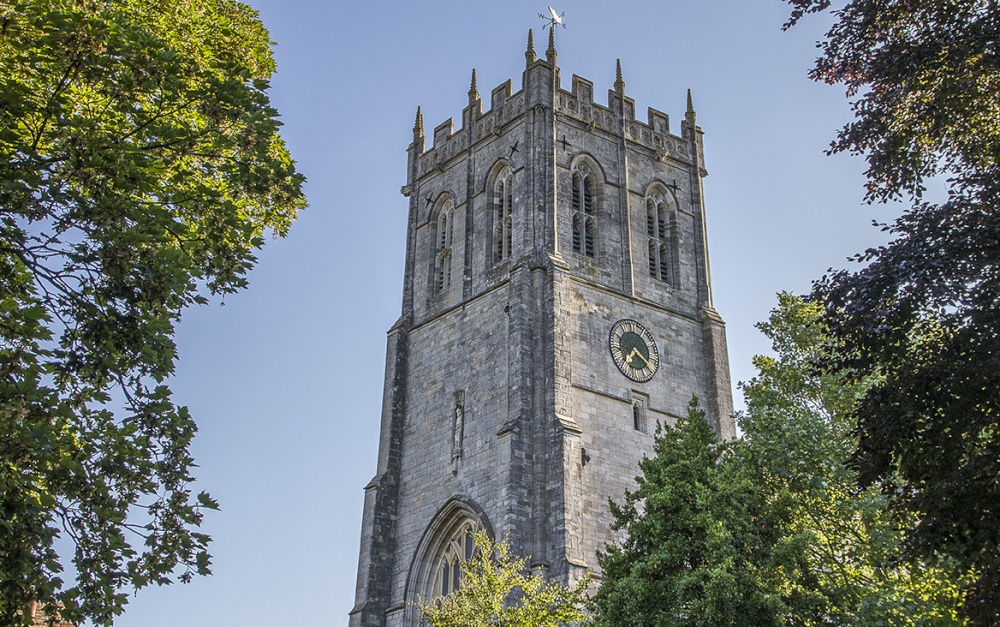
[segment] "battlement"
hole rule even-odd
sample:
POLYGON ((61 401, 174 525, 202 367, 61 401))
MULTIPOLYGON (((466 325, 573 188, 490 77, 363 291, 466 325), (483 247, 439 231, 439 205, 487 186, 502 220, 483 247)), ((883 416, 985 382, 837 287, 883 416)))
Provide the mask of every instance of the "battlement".
POLYGON ((669 156, 687 163, 692 155, 690 140, 694 137, 688 124, 682 124, 681 135, 675 135, 670 132, 669 115, 651 107, 647 108, 647 122, 643 123, 635 118, 635 100, 613 90, 608 90, 608 105, 603 106, 593 101, 593 82, 573 74, 571 92, 559 88, 556 106, 557 113, 584 123, 593 131, 601 130, 619 136, 624 132, 629 141, 640 144, 653 151, 662 159, 669 156))
MULTIPOLYGON (((573 74, 569 92, 558 85, 555 91, 554 109, 558 118, 574 120, 591 132, 602 132, 644 147, 661 160, 671 159, 690 165, 698 149, 700 130, 694 123, 694 113, 690 103, 678 135, 671 133, 669 115, 653 108, 648 108, 645 122, 636 119, 634 100, 625 95, 620 63, 613 89, 609 89, 606 106, 594 102, 594 82, 573 74)), ((536 59, 530 38, 526 68, 523 76, 521 90, 514 92, 510 78, 493 88, 490 94, 490 109, 483 111, 477 88, 474 69, 469 104, 462 112, 462 127, 456 130, 453 117, 434 128, 431 147, 425 148, 422 141, 414 143, 418 177, 436 170, 443 171, 451 160, 459 157, 471 147, 499 136, 514 126, 524 115, 528 106, 550 105, 552 93, 536 94, 528 104, 529 84, 536 89, 552 78, 536 80, 553 72, 558 82, 559 69, 555 64, 554 50, 550 49, 549 60, 536 59)), ((417 137, 423 137, 422 127, 417 137)))
POLYGON ((463 127, 456 131, 454 127, 454 118, 449 118, 434 128, 433 144, 418 156, 418 172, 421 176, 435 169, 443 169, 448 161, 462 154, 468 147, 500 134, 503 128, 524 114, 525 100, 524 89, 511 95, 511 81, 507 80, 493 89, 490 109, 479 114, 477 107, 471 105, 464 109, 462 118, 472 123, 470 128, 463 127))
POLYGON ((463 119, 469 123, 456 131, 453 117, 434 128, 432 146, 418 156, 418 174, 422 175, 436 169, 443 169, 450 160, 462 154, 470 146, 499 135, 504 127, 522 116, 525 110, 525 93, 523 89, 512 94, 512 81, 509 79, 492 90, 491 97, 491 109, 480 113, 478 101, 463 110, 463 119))

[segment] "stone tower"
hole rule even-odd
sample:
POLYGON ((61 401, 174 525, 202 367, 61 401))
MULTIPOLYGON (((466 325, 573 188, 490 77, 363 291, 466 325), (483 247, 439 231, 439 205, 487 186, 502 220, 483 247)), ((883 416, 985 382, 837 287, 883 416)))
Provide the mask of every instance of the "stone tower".
POLYGON ((389 332, 377 474, 366 488, 356 598, 350 626, 407 626, 419 623, 417 602, 455 589, 459 563, 471 553, 467 530, 477 525, 496 537, 506 536, 536 571, 568 584, 589 571, 599 577, 596 551, 612 539, 608 497, 619 499, 633 483, 640 457, 651 451, 656 421, 675 422, 696 394, 723 439, 735 436, 724 323, 712 305, 702 185, 704 175, 702 134, 688 93, 687 111, 675 135, 666 114, 649 108, 646 123, 636 119, 634 101, 626 95, 620 66, 606 106, 594 102, 592 82, 573 75, 571 91, 562 89, 552 31, 545 57, 537 59, 530 31, 520 90, 507 81, 492 90, 486 112, 473 75, 459 131, 450 119, 434 128, 429 149, 418 107, 403 194, 410 201, 402 315, 389 332))

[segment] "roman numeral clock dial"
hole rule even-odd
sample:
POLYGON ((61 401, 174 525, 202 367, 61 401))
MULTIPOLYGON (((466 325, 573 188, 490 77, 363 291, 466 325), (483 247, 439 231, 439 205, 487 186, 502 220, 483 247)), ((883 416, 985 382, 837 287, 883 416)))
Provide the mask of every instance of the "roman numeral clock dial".
POLYGON ((659 362, 658 352, 653 338, 649 331, 638 322, 628 319, 624 319, 614 323, 609 336, 609 346, 612 357, 619 370, 628 378, 636 382, 645 382, 650 380, 656 372, 659 362))

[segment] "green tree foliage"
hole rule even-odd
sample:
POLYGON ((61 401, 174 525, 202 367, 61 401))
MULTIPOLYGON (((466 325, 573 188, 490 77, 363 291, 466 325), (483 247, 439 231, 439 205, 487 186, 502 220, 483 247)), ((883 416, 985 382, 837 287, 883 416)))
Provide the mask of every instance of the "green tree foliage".
POLYGON ((584 610, 584 595, 590 582, 587 577, 571 587, 545 581, 541 575, 527 574, 525 559, 514 556, 508 541, 494 543, 480 530, 474 534, 476 550, 472 559, 461 565, 461 587, 450 594, 423 604, 421 609, 431 627, 556 627, 564 625, 581 625, 590 621, 584 610))
POLYGON ((802 556, 794 545, 781 546, 789 515, 781 503, 768 503, 768 496, 744 464, 734 463, 731 444, 721 444, 694 399, 686 417, 673 426, 658 424, 655 442, 655 455, 640 462, 637 490, 626 492, 623 505, 611 503, 615 530, 627 532, 624 541, 607 547, 598 557, 604 577, 593 601, 596 625, 703 626, 735 625, 758 626, 796 624, 789 617, 811 613, 814 603, 808 581, 796 581, 803 573, 802 556))
MULTIPOLYGON (((861 270, 833 272, 816 283, 813 294, 826 306, 826 322, 838 341, 827 364, 860 379, 878 374, 855 409, 860 437, 855 459, 862 485, 878 484, 894 497, 893 506, 918 514, 907 541, 911 556, 929 558, 946 554, 978 569, 978 584, 970 589, 963 610, 980 624, 995 624, 1000 618, 1000 431, 998 424, 1000 376, 1000 92, 1000 12, 994 0, 853 0, 837 4, 834 23, 821 45, 822 53, 810 75, 816 80, 844 84, 853 102, 856 119, 841 130, 831 149, 864 155, 868 162, 868 201, 909 200, 912 206, 884 229, 894 236, 892 243, 860 253, 861 270), (922 196, 929 176, 946 185, 947 199, 941 203, 926 202, 922 196)), ((788 27, 808 13, 830 9, 831 0, 786 0, 794 7, 788 27)))
POLYGON ((0 0, 0 624, 28 621, 24 611, 33 600, 60 610, 65 619, 110 624, 126 602, 128 589, 209 572, 208 537, 196 532, 204 508, 216 507, 210 496, 190 493, 192 460, 187 449, 196 427, 185 408, 176 406, 164 381, 174 370, 174 326, 186 306, 241 289, 265 233, 285 234, 303 201, 299 176, 278 134, 279 124, 266 92, 273 66, 268 35, 253 10, 232 0, 0 0), (72 547, 72 557, 57 553, 59 536, 72 547), (71 558, 76 580, 64 582, 62 573, 71 558))
POLYGON ((775 357, 755 357, 758 375, 743 386, 748 410, 739 418, 745 439, 721 444, 695 404, 675 427, 659 425, 653 457, 642 460, 637 490, 627 492, 623 505, 612 504, 616 530, 625 530, 627 537, 600 556, 604 580, 593 601, 597 625, 748 625, 955 626, 965 624, 956 610, 971 576, 966 567, 949 559, 904 561, 906 531, 914 522, 914 514, 891 511, 888 498, 875 487, 857 489, 857 471, 849 464, 857 442, 853 409, 875 380, 852 381, 846 374, 816 370, 815 361, 829 352, 832 342, 821 320, 821 305, 782 293, 769 321, 758 326, 773 343, 775 357))
POLYGON ((960 625, 957 614, 962 588, 970 579, 944 567, 918 563, 908 564, 901 560, 905 531, 913 522, 913 514, 895 514, 888 509, 887 498, 873 487, 857 490, 857 471, 848 464, 856 446, 854 406, 874 381, 850 382, 844 374, 817 371, 814 364, 829 350, 831 341, 820 319, 821 306, 787 294, 779 294, 779 304, 766 323, 757 325, 772 342, 775 357, 758 356, 753 360, 759 374, 743 386, 747 408, 739 423, 746 439, 729 463, 746 464, 773 501, 790 510, 786 541, 803 553, 822 612, 817 620, 803 621, 812 625, 960 625))

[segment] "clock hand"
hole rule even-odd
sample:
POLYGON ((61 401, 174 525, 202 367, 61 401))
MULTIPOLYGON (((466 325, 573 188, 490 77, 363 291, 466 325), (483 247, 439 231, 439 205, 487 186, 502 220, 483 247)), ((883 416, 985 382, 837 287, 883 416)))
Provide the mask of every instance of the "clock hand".
POLYGON ((631 363, 633 356, 638 356, 646 365, 650 370, 654 370, 652 365, 641 352, 639 352, 637 348, 633 348, 632 350, 626 359, 626 363, 631 363))

